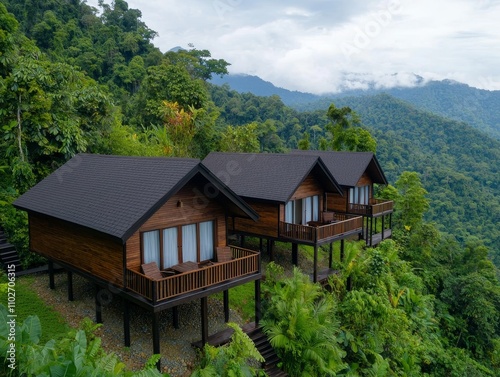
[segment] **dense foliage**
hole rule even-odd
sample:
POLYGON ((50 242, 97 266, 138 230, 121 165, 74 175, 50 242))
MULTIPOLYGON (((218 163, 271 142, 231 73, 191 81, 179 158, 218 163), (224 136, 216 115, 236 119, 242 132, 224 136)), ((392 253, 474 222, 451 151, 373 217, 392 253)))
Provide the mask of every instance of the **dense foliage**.
POLYGON ((229 343, 222 346, 216 347, 206 344, 203 350, 203 356, 199 366, 191 375, 191 377, 244 377, 265 376, 265 373, 260 369, 252 366, 252 363, 260 363, 265 360, 259 353, 251 339, 242 330, 237 324, 230 323, 228 324, 234 331, 229 343))
MULTIPOLYGON (((339 274, 330 279, 330 294, 309 282, 298 270, 283 280, 278 267, 271 267, 264 291, 266 309, 265 328, 290 374, 365 376, 407 375, 452 376, 500 375, 500 289, 497 270, 488 255, 500 266, 499 142, 464 124, 419 110, 388 95, 341 99, 319 111, 299 112, 284 105, 279 96, 261 97, 206 83, 213 76, 227 73, 227 61, 212 58, 208 51, 195 49, 161 52, 151 43, 156 34, 143 23, 139 9, 130 9, 124 0, 116 0, 110 5, 100 2, 101 13, 79 0, 63 1, 0 0, 0 223, 21 254, 25 267, 39 263, 27 250, 27 221, 25 213, 16 211, 11 204, 16 197, 79 152, 132 155, 204 157, 209 151, 284 152, 291 148, 374 150, 392 185, 380 191, 380 195, 396 200, 393 237, 375 249, 364 249, 359 245, 349 243, 343 260, 336 261, 339 274)), ((30 353, 53 364, 61 362, 73 368, 98 367, 94 340, 77 331, 61 345, 39 345, 36 319, 29 319, 26 326, 34 329, 34 335, 20 328, 30 353)), ((207 350, 198 374, 223 373, 208 366, 213 360, 218 367, 231 361, 244 366, 238 349, 207 350)), ((241 349, 259 358, 244 342, 241 349)), ((103 357, 116 366, 122 365, 116 359, 103 357)))
POLYGON ((101 339, 93 334, 99 325, 95 325, 89 320, 83 321, 80 329, 72 332, 57 340, 52 339, 44 344, 39 343, 42 332, 40 321, 37 316, 29 316, 20 324, 15 324, 15 319, 9 318, 7 308, 0 304, 0 361, 7 376, 47 377, 66 376, 89 376, 110 377, 114 376, 133 377, 144 377, 167 376, 158 372, 155 366, 160 356, 156 354, 150 358, 142 371, 135 372, 127 371, 122 363, 115 354, 106 354, 101 346, 101 339))
POLYGON ((265 307, 264 328, 282 360, 284 369, 292 375, 331 376, 499 376, 500 304, 500 284, 497 278, 498 270, 487 257, 487 249, 479 242, 471 240, 464 248, 423 220, 426 204, 425 193, 416 173, 404 172, 397 183, 396 206, 402 212, 394 225, 394 240, 385 240, 376 249, 364 247, 363 243, 348 243, 343 259, 337 258, 335 269, 339 272, 330 277, 328 293, 296 269, 291 277, 284 277, 282 268, 268 264, 267 277, 263 287, 265 307), (417 202, 417 210, 405 206, 408 201, 417 202))

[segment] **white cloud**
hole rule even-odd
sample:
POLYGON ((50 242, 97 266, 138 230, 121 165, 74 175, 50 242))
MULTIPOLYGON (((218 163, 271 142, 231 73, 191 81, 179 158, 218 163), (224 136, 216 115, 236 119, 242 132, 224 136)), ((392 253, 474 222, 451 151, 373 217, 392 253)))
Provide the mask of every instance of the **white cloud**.
MULTIPOLYGON (((500 0, 421 0, 414 2, 407 0, 325 0, 274 2, 259 0, 195 0, 175 1, 129 0, 129 7, 141 10, 144 22, 161 35, 154 42, 163 52, 177 45, 185 46, 193 42, 196 48, 211 50, 213 57, 222 58, 231 63, 230 71, 240 73, 255 74, 281 87, 317 93, 334 90, 345 82, 345 71, 374 78, 382 86, 412 84, 413 73, 429 79, 452 79, 487 89, 500 89, 500 72, 497 65, 500 60, 500 30, 497 25, 500 14, 500 0)), ((96 4, 98 0, 90 0, 88 4, 96 4)))

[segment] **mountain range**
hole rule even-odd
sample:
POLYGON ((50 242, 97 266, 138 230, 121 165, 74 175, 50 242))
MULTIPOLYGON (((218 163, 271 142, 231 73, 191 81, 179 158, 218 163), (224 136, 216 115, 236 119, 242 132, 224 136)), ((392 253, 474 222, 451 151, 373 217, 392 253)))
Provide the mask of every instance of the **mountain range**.
POLYGON ((388 94, 396 98, 404 100, 419 109, 428 111, 455 120, 464 122, 500 141, 500 91, 491 91, 479 89, 452 80, 434 81, 424 81, 420 76, 415 76, 414 86, 406 87, 381 88, 373 82, 367 81, 361 84, 367 89, 347 89, 337 93, 318 95, 280 88, 256 76, 241 74, 230 74, 223 77, 214 77, 211 82, 217 85, 227 84, 231 89, 241 93, 250 93, 260 96, 267 96, 278 95, 286 105, 301 111, 309 111, 321 109, 327 109, 332 102, 336 103, 342 97, 352 97, 371 96, 382 93, 388 94))

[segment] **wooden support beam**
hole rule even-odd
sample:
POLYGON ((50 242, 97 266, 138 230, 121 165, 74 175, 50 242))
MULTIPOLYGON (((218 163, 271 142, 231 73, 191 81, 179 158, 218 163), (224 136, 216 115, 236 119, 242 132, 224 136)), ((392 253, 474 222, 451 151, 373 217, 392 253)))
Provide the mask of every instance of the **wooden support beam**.
POLYGON ((332 268, 333 260, 333 242, 329 244, 329 266, 330 270, 332 268))
POLYGON ((230 313, 229 308, 229 292, 230 291, 226 290, 224 292, 223 290, 223 295, 224 313, 224 317, 225 323, 229 322, 230 313))
POLYGON ((208 339, 208 300, 206 296, 201 298, 201 322, 202 342, 202 346, 203 346, 207 343, 208 339))
POLYGON ((343 239, 341 239, 340 250, 340 261, 343 262, 344 260, 344 256, 345 240, 343 239))
POLYGON ((261 318, 261 288, 260 283, 261 283, 260 279, 256 279, 258 280, 255 280, 255 322, 256 328, 259 324, 259 322, 261 318))
POLYGON ((68 297, 68 301, 72 301, 74 300, 73 291, 73 275, 72 271, 68 270, 67 273, 67 279, 68 297))
POLYGON ((270 261, 274 261, 274 248, 275 244, 274 240, 269 240, 269 245, 270 243, 269 250, 270 261))
POLYGON ((298 266, 298 244, 296 243, 292 243, 292 263, 294 266, 298 266))
POLYGON ((381 240, 384 240, 385 226, 384 222, 385 216, 386 215, 382 215, 381 219, 382 223, 381 228, 382 226, 381 240))
POLYGON ((314 267, 313 276, 313 282, 316 283, 317 281, 318 270, 317 272, 318 265, 318 246, 316 245, 314 245, 314 264, 313 269, 314 267))
MULTIPOLYGON (((160 312, 153 312, 152 315, 152 324, 153 346, 153 353, 156 354, 160 354, 160 322, 159 320, 160 312)), ((159 360, 156 365, 158 370, 160 371, 161 367, 161 361, 159 360)))
POLYGON ((373 246, 372 240, 373 226, 373 217, 371 217, 370 220, 370 229, 369 238, 368 240, 367 238, 367 243, 369 239, 369 242, 368 245, 371 246, 373 246))
POLYGON ((53 290, 54 288, 55 290, 54 274, 54 270, 53 261, 51 260, 48 261, 49 280, 49 288, 53 290))
POLYGON ((124 343, 125 347, 130 347, 131 342, 130 341, 130 304, 128 300, 124 299, 123 301, 124 305, 123 317, 124 325, 124 343))
POLYGON ((179 318, 178 307, 176 306, 172 308, 173 314, 173 325, 175 329, 179 329, 179 318))
POLYGON ((242 235, 240 237, 240 246, 243 248, 245 244, 245 237, 246 236, 242 235))
POLYGON ((103 323, 102 318, 102 306, 100 296, 99 298, 100 289, 99 285, 96 284, 95 287, 95 295, 96 315, 96 323, 100 323, 99 324, 103 323))
POLYGON ((259 252, 262 252, 263 250, 263 239, 261 236, 259 239, 259 252))

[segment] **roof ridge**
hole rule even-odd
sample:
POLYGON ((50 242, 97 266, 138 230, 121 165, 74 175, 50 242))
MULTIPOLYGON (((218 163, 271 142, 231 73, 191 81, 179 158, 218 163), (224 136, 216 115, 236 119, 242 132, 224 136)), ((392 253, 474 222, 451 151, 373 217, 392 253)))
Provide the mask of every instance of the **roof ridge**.
POLYGON ((135 159, 140 160, 138 159, 160 160, 164 161, 166 160, 173 161, 171 160, 180 161, 193 161, 201 162, 201 160, 197 158, 183 157, 159 156, 145 156, 123 155, 102 154, 96 153, 91 153, 84 152, 78 153, 72 157, 79 156, 84 156, 101 157, 106 158, 129 159, 135 159))

